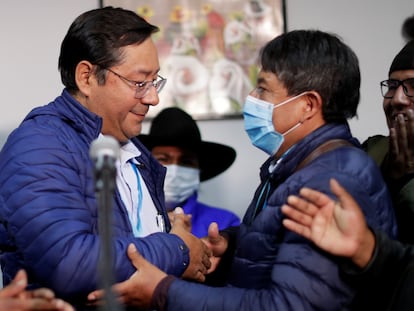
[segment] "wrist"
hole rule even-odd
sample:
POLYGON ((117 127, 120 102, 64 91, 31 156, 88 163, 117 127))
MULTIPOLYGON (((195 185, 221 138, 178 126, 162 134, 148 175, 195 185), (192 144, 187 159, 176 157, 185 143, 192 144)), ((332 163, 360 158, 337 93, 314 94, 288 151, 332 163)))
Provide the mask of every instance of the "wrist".
POLYGON ((167 306, 168 291, 172 283, 176 278, 172 275, 168 275, 162 279, 158 284, 155 289, 151 300, 151 305, 152 309, 155 309, 161 311, 165 310, 167 306))
POLYGON ((357 249, 355 253, 351 258, 352 262, 357 266, 362 269, 366 267, 368 265, 372 258, 375 248, 375 237, 372 231, 367 227, 365 232, 362 234, 362 238, 357 249))

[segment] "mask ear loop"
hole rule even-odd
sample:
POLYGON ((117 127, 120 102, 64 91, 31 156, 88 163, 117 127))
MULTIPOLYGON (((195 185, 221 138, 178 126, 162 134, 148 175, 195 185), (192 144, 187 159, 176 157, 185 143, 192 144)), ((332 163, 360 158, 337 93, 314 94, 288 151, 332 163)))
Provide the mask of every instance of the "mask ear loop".
POLYGON ((301 93, 286 100, 280 103, 273 106, 273 109, 280 107, 300 97, 306 94, 307 93, 309 92, 307 91, 305 91, 301 93))
MULTIPOLYGON (((287 135, 291 132, 293 131, 300 126, 307 120, 305 119, 300 121, 295 125, 284 133, 283 132, 282 136, 286 136, 287 135)), ((284 104, 302 96, 308 93, 308 91, 307 91, 300 93, 301 94, 295 96, 291 98, 287 101, 284 102, 280 105, 284 105, 284 104)), ((276 106, 278 106, 277 104, 276 106)))
POLYGON ((299 121, 298 123, 281 135, 284 136, 285 136, 289 134, 289 133, 293 131, 301 125, 302 125, 303 122, 299 121))

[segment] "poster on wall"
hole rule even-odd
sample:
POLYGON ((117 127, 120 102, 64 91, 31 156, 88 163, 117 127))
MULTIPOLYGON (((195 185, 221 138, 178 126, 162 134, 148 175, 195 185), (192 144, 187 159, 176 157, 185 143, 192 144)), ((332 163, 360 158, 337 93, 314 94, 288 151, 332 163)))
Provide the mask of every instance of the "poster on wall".
POLYGON ((147 116, 150 120, 163 108, 174 106, 182 108, 198 120, 232 118, 241 118, 245 96, 254 88, 258 71, 258 58, 261 47, 268 41, 283 32, 285 28, 284 13, 284 0, 194 0, 190 1, 176 0, 100 0, 100 6, 122 7, 133 11, 144 18, 150 23, 159 27, 160 31, 152 36, 158 48, 161 69, 159 74, 167 79, 166 85, 160 94, 160 104, 151 108, 147 116))

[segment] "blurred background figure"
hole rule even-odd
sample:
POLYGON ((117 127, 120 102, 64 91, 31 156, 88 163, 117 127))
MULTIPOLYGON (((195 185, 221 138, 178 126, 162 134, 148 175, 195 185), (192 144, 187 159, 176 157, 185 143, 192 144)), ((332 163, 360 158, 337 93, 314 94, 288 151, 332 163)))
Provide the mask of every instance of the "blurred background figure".
POLYGON ((56 297, 53 291, 47 288, 41 288, 30 290, 27 289, 28 282, 27 278, 27 274, 25 270, 19 270, 11 282, 6 286, 0 290, 0 311, 74 311, 74 308, 70 304, 63 300, 56 297))
POLYGON ((414 129, 414 40, 407 43, 397 54, 394 58, 390 66, 387 79, 380 82, 382 97, 383 95, 383 109, 389 130, 389 135, 375 135, 370 137, 363 143, 363 147, 376 162, 381 169, 384 178, 392 196, 398 225, 398 239, 403 242, 408 243, 414 243, 414 129))
POLYGON ((197 124, 189 114, 177 107, 170 107, 163 110, 154 118, 148 135, 139 135, 140 140, 152 153, 155 158, 162 164, 167 167, 164 189, 167 209, 171 212, 177 207, 182 207, 185 214, 190 214, 192 223, 192 233, 200 238, 207 235, 208 227, 211 222, 216 222, 220 229, 238 225, 240 221, 239 217, 234 213, 224 209, 207 205, 197 200, 200 182, 208 180, 220 174, 229 168, 236 158, 236 152, 232 147, 212 142, 203 141, 197 124))
POLYGON ((404 21, 402 25, 402 30, 401 28, 403 38, 407 41, 405 42, 407 42, 414 39, 414 14, 411 16, 407 17, 404 21))

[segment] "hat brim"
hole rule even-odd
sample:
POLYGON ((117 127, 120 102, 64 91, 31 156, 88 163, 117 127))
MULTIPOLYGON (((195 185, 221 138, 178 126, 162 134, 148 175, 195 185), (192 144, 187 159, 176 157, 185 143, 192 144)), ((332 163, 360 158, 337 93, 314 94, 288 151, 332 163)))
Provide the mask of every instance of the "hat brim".
POLYGON ((156 146, 176 146, 184 148, 188 148, 197 152, 199 157, 200 175, 200 181, 206 181, 218 175, 228 169, 233 163, 236 157, 236 151, 231 147, 217 143, 204 141, 198 142, 197 143, 180 140, 176 140, 169 138, 152 136, 150 135, 142 134, 137 137, 150 151, 156 146))

